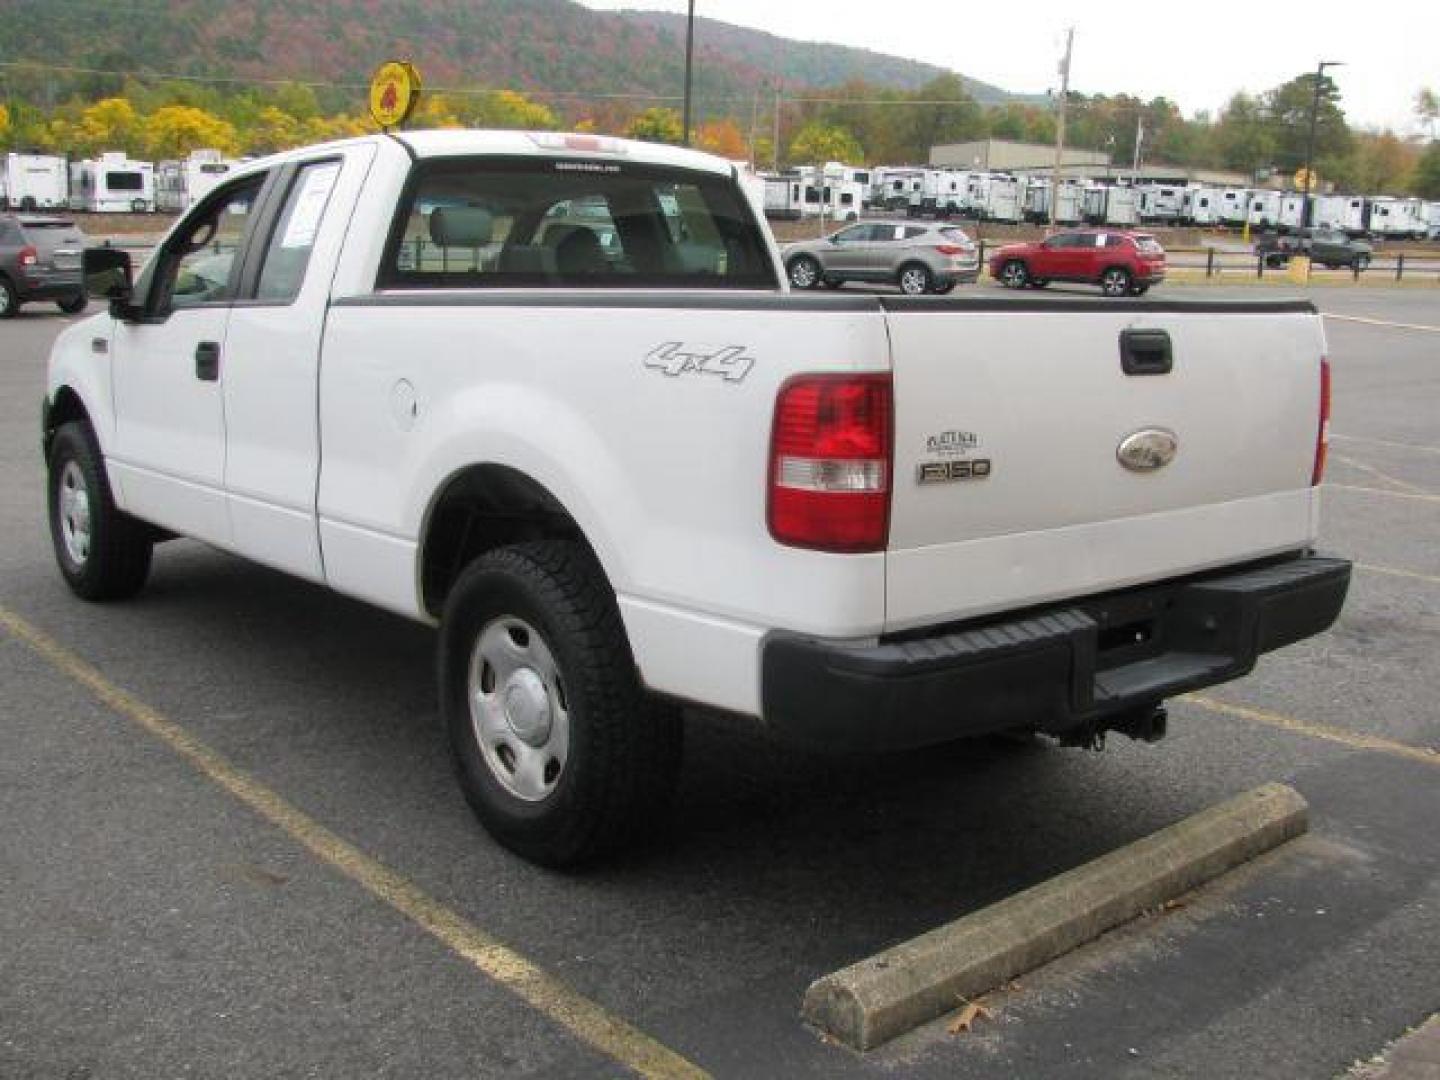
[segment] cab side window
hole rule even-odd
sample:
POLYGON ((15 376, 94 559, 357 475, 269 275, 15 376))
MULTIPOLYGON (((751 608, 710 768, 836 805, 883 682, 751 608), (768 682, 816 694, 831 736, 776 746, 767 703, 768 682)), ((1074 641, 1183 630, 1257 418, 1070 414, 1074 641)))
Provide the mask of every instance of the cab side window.
POLYGON ((228 302, 237 291, 240 268, 240 253, 253 218, 252 212, 264 180, 264 175, 246 178, 216 193, 190 216, 166 245, 159 258, 148 307, 158 313, 218 302, 228 302))
POLYGON ((256 289, 256 300, 282 303, 293 301, 300 291, 319 229, 342 165, 338 159, 307 164, 299 169, 291 183, 280 217, 267 246, 256 289))

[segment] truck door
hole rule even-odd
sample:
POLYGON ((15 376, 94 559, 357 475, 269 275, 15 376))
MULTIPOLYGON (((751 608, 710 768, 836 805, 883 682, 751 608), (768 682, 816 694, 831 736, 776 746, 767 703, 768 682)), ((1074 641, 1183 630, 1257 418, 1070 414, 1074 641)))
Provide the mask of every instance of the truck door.
POLYGON ((324 580, 315 514, 319 464, 318 391, 320 348, 332 277, 352 207, 374 154, 373 147, 359 146, 281 167, 254 257, 247 260, 240 301, 231 317, 223 360, 226 449, 224 477, 235 549, 248 557, 312 580, 324 580))
POLYGON ((225 416, 219 366, 240 271, 266 175, 250 175, 220 189, 185 218, 152 259, 136 287, 140 318, 114 322, 110 339, 117 426, 108 463, 122 490, 125 508, 140 517, 183 534, 228 547, 231 535, 223 491, 225 416))

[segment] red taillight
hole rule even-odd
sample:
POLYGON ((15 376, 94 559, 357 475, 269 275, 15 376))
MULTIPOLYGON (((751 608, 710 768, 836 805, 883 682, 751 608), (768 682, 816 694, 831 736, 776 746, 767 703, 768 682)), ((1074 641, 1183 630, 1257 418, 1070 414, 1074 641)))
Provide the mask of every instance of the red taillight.
POLYGON ((772 537, 786 545, 836 552, 883 551, 888 539, 892 442, 892 382, 889 374, 800 376, 782 386, 776 404, 769 462, 768 523, 772 537))
POLYGON ((1318 485, 1322 482, 1328 450, 1329 425, 1331 409, 1331 374, 1328 359, 1322 358, 1320 373, 1320 409, 1312 475, 1312 486, 1318 485))
POLYGON ((936 245, 935 249, 938 253, 949 256, 957 256, 972 253, 975 248, 946 244, 936 245))
POLYGON ((32 246, 26 246, 20 250, 17 258, 20 266, 25 267, 35 266, 38 261, 38 253, 36 248, 32 246))

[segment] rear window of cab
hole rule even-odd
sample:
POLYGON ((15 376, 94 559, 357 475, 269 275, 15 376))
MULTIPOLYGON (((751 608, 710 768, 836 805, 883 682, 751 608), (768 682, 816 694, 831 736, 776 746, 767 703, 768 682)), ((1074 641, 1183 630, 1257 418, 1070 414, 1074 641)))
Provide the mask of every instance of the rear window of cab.
POLYGON ((377 283, 380 288, 530 288, 534 287, 772 289, 779 285, 755 216, 731 177, 600 159, 460 157, 425 160, 415 165, 399 205, 377 283))

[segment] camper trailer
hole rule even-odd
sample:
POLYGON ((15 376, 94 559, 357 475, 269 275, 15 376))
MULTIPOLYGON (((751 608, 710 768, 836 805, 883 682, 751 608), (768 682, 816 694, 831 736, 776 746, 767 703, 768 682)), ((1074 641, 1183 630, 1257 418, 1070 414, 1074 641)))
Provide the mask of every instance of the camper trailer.
POLYGON ((1377 197, 1370 200, 1370 212, 1367 230, 1374 236, 1393 239, 1422 238, 1426 235, 1425 205, 1421 200, 1389 197, 1377 197))
POLYGON ((1188 224, 1199 227, 1212 226, 1220 223, 1221 190, 1210 186, 1197 184, 1190 186, 1185 190, 1182 201, 1182 219, 1188 224))
POLYGON ((802 166, 797 170, 801 201, 800 206, 802 216, 823 216, 840 222, 857 219, 862 208, 868 182, 864 185, 854 178, 855 170, 837 163, 828 163, 821 172, 812 166, 802 166))
POLYGON ((1139 187, 1138 211, 1141 221, 1148 224, 1174 224, 1180 221, 1184 213, 1184 203, 1185 189, 1173 186, 1154 184, 1139 187))
POLYGON ((64 157, 21 153, 6 153, 4 160, 4 167, 0 182, 4 188, 4 208, 28 211, 53 208, 63 208, 68 205, 69 187, 66 161, 64 157))
POLYGON ((1116 185, 1098 185, 1084 190, 1084 221, 1091 225, 1132 226, 1138 223, 1138 199, 1136 189, 1128 186, 1116 185))
POLYGON ((235 163, 224 158, 219 150, 211 149, 194 150, 185 160, 159 162, 155 170, 155 208, 164 211, 179 212, 187 209, 215 188, 234 167, 235 163))
POLYGON ((803 197, 801 179, 795 174, 782 174, 763 177, 764 187, 763 207, 766 219, 794 221, 802 217, 803 197))
POLYGON ((1257 190, 1251 193, 1250 203, 1247 218, 1248 224, 1259 229, 1266 230, 1276 227, 1279 221, 1281 197, 1279 191, 1257 190))
POLYGON ((1315 197, 1311 224, 1318 228, 1332 229, 1342 231, 1352 236, 1362 235, 1366 230, 1365 222, 1366 200, 1360 196, 1338 195, 1329 195, 1315 197))
POLYGON ((1281 199, 1278 220, 1278 224, 1280 232, 1289 232, 1305 227, 1305 206, 1310 196, 1299 193, 1284 194, 1281 199))
POLYGON ((920 190, 925 170, 913 167, 888 167, 872 170, 871 205, 890 210, 908 209, 911 194, 920 190))
POLYGON ((1426 202, 1427 238, 1432 240, 1440 239, 1440 202, 1426 202))
MULTIPOLYGON (((1055 223, 1061 225, 1078 225, 1084 218, 1085 188, 1075 181, 1062 181, 1055 197, 1055 223)), ((1027 220, 1037 223, 1049 223, 1051 214, 1051 184, 1049 180, 1031 179, 1026 185, 1024 197, 1024 215, 1027 220)))
POLYGON ((990 174, 984 187, 984 202, 979 208, 979 215, 982 220, 1006 223, 1017 223, 1023 220, 1023 182, 1015 177, 997 174, 990 174))
POLYGON ((116 212, 146 212, 155 210, 155 177, 153 163, 129 159, 123 152, 105 152, 97 158, 71 162, 71 204, 74 209, 99 213, 116 212))
POLYGON ((910 216, 927 216, 944 217, 962 213, 967 207, 966 187, 969 174, 950 170, 927 169, 922 172, 919 190, 910 195, 907 209, 910 216))
POLYGON ((1249 204, 1252 194, 1249 189, 1239 188, 1225 188, 1219 192, 1218 200, 1217 221, 1224 226, 1241 227, 1246 223, 1249 204))

